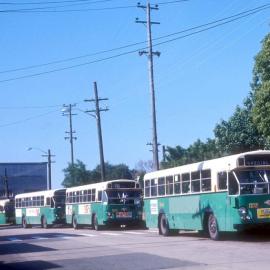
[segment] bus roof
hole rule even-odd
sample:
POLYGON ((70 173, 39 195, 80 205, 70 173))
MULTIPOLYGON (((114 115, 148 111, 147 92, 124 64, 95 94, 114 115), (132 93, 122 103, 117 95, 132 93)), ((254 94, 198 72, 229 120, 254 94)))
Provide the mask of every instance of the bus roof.
POLYGON ((270 155, 270 151, 268 150, 258 150, 256 151, 251 151, 233 155, 223 157, 215 159, 204 161, 199 162, 186 165, 179 166, 167 169, 152 172, 145 174, 145 175, 144 179, 148 179, 153 178, 177 174, 180 172, 180 173, 196 171, 200 170, 213 169, 222 171, 223 170, 232 170, 238 167, 238 163, 237 162, 239 158, 241 158, 245 157, 249 155, 270 155))
POLYGON ((126 179, 116 179, 118 180, 113 180, 102 182, 101 182, 90 184, 79 186, 68 188, 67 187, 66 192, 79 191, 77 190, 88 189, 95 189, 93 188, 100 189, 106 189, 108 183, 123 182, 137 182, 136 180, 126 179))
POLYGON ((19 198, 30 197, 35 196, 39 196, 52 197, 56 191, 66 190, 64 189, 53 189, 55 190, 50 190, 38 191, 34 192, 26 193, 19 194, 15 196, 15 199, 19 198))

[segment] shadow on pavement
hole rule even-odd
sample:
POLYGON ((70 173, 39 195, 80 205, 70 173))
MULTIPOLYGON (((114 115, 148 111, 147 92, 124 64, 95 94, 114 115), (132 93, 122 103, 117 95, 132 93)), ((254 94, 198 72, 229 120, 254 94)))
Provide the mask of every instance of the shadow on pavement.
POLYGON ((79 264, 77 259, 61 260, 54 262, 62 266, 66 270, 85 270, 89 269, 94 270, 132 270, 154 270, 176 268, 182 268, 186 269, 186 267, 193 267, 197 266, 204 265, 194 261, 175 259, 160 256, 144 253, 131 253, 127 254, 113 255, 104 256, 89 258, 81 258, 79 264))
POLYGON ((59 268, 60 266, 56 264, 45 261, 37 260, 38 261, 33 261, 21 262, 11 263, 5 264, 1 262, 0 263, 0 269, 3 270, 43 270, 55 268, 59 268))
MULTIPOLYGON (((34 253, 38 252, 51 251, 55 251, 56 249, 44 247, 27 243, 9 243, 7 244, 2 244, 0 250, 0 255, 6 255, 24 253, 30 253, 34 252, 34 253)), ((1 266, 0 269, 2 270, 1 266)))

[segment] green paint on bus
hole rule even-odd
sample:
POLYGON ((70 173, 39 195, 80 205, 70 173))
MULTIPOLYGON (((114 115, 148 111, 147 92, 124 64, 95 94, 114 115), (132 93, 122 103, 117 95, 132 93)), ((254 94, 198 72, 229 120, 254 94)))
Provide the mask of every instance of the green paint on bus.
POLYGON ((72 225, 76 229, 78 225, 89 225, 96 229, 100 229, 100 226, 119 225, 142 225, 142 191, 137 181, 121 179, 119 180, 114 180, 93 184, 70 188, 66 189, 66 219, 67 223, 72 225))
POLYGON ((213 240, 218 240, 221 232, 232 232, 264 226, 270 228, 270 151, 259 150, 207 161, 149 173, 145 175, 144 182, 144 216, 147 227, 159 228, 159 234, 168 235, 179 230, 194 230, 207 232, 213 240))
POLYGON ((29 193, 20 194, 15 196, 15 208, 16 224, 21 224, 25 228, 26 228, 32 225, 40 225, 45 228, 51 225, 58 224, 63 224, 66 222, 65 217, 65 189, 59 189, 55 190, 51 190, 41 191, 29 193))

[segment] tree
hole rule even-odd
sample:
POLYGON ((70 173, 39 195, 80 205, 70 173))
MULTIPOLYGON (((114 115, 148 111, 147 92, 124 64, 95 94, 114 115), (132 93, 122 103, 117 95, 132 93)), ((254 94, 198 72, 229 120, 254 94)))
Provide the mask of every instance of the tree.
POLYGON ((251 85, 253 94, 258 90, 260 90, 261 87, 264 82, 270 81, 270 34, 269 34, 263 39, 262 44, 262 48, 260 52, 255 56, 255 62, 253 70, 253 81, 251 85))
MULTIPOLYGON (((87 170, 85 164, 81 161, 77 160, 77 162, 72 166, 70 163, 67 168, 63 170, 65 177, 62 183, 63 187, 70 187, 100 182, 101 180, 101 172, 100 165, 96 166, 93 170, 87 170)), ((112 165, 108 163, 105 163, 106 180, 123 179, 133 179, 134 172, 129 169, 128 166, 124 164, 112 165)))
POLYGON ((251 102, 249 98, 245 102, 243 107, 237 106, 237 107, 234 113, 229 119, 228 121, 222 120, 221 123, 217 124, 214 130, 217 146, 222 153, 229 154, 234 154, 249 151, 260 149, 264 148, 265 144, 265 140, 261 133, 258 130, 256 126, 253 122, 251 111, 251 102))
POLYGON ((82 161, 78 160, 74 163, 73 167, 71 163, 68 164, 68 167, 63 170, 64 174, 64 179, 62 183, 63 186, 66 187, 71 187, 86 184, 92 182, 90 173, 86 168, 85 164, 82 161))
POLYGON ((270 34, 268 34, 262 42, 262 48, 255 58, 255 63, 253 71, 253 81, 252 86, 253 104, 252 115, 254 123, 260 132, 265 136, 267 140, 269 146, 270 138, 270 34))
POLYGON ((161 163, 162 167, 162 168, 166 168, 178 166, 192 163, 199 162, 205 160, 216 158, 220 156, 220 154, 215 142, 216 141, 212 139, 208 139, 205 143, 198 139, 198 140, 191 145, 187 148, 186 149, 180 146, 172 147, 167 146, 165 149, 165 161, 161 163))

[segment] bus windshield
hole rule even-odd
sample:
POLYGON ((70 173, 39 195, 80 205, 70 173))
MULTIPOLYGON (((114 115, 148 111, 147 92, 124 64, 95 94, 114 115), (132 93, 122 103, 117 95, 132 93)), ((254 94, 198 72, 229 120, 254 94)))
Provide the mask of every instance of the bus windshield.
POLYGON ((106 190, 106 192, 108 199, 108 203, 111 204, 139 204, 141 199, 141 192, 137 190, 106 190))
POLYGON ((61 207, 65 205, 65 191, 61 192, 56 193, 54 197, 53 196, 54 207, 61 207))
POLYGON ((240 183, 240 188, 241 194, 264 194, 269 192, 270 172, 270 170, 247 170, 243 171, 235 171, 235 173, 240 183))

